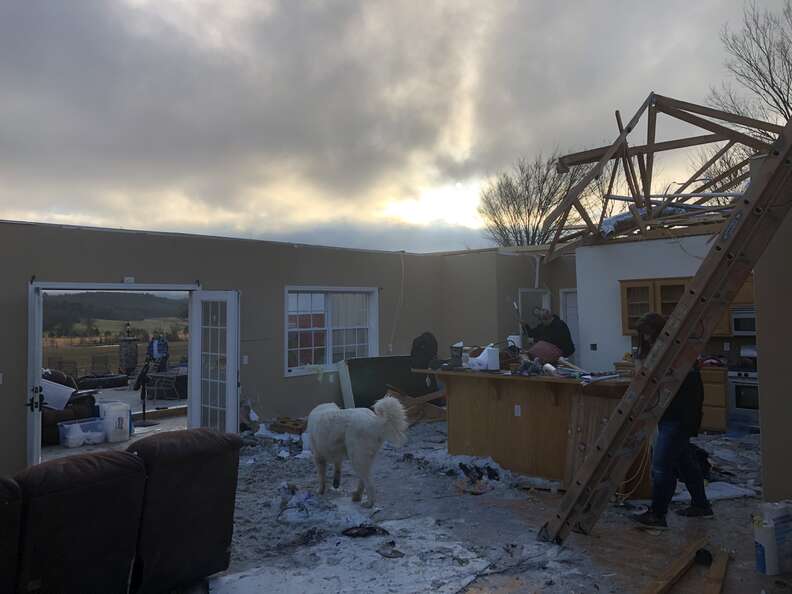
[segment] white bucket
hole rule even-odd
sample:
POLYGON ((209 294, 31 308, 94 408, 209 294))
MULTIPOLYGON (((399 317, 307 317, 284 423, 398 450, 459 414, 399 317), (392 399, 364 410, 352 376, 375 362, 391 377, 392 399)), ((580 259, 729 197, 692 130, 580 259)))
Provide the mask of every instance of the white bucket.
POLYGON ((105 404, 102 409, 103 420, 108 442, 120 442, 128 440, 130 436, 130 428, 129 424, 130 414, 130 407, 126 403, 120 402, 112 402, 105 404))

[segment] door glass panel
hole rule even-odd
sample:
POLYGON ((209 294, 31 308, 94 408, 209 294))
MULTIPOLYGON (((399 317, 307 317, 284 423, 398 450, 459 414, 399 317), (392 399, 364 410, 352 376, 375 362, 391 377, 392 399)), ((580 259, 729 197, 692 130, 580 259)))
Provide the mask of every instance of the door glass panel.
POLYGON ((225 412, 227 385, 226 359, 227 347, 227 305, 225 301, 204 301, 202 307, 201 330, 202 334, 201 373, 201 393, 200 397, 201 409, 201 425, 220 431, 225 431, 225 412))

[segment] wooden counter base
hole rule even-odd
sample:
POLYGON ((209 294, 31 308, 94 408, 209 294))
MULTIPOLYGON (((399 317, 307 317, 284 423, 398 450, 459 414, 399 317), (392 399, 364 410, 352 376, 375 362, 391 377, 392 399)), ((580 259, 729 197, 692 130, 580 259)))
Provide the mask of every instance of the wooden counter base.
MULTIPOLYGON (((461 454, 485 457, 490 456, 505 469, 528 475, 560 481, 564 487, 572 481, 576 472, 630 383, 625 380, 608 380, 584 386, 577 380, 547 377, 526 377, 477 372, 420 370, 424 373, 433 373, 445 386, 447 397, 448 435, 448 452, 453 455, 461 454)), ((650 495, 649 464, 646 460, 641 470, 638 463, 644 456, 640 457, 627 477, 640 473, 625 487, 628 491, 638 487, 633 497, 645 498, 650 495)))

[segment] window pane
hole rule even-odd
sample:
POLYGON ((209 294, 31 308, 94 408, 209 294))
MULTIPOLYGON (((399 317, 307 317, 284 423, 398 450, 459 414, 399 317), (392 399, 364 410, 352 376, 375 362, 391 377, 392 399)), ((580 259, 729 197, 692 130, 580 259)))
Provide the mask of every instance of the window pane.
POLYGON ((325 346, 325 339, 326 331, 315 331, 313 334, 313 344, 317 347, 321 347, 325 346))
POLYGON ((295 350, 289 350, 288 353, 288 367, 291 368, 297 367, 298 363, 297 351, 295 350))
POLYGON ((365 328, 358 328, 356 332, 356 340, 357 344, 366 344, 368 341, 368 330, 365 328))
POLYGON ((299 328, 311 328, 311 314, 300 314, 298 317, 298 322, 299 328))
POLYGON ((343 330, 333 330, 333 343, 334 347, 343 346, 344 342, 344 335, 343 330))
POLYGON ((289 333, 288 331, 288 347, 289 349, 293 349, 298 347, 298 332, 294 332, 290 331, 289 333))
POLYGON ((301 313, 306 312, 311 312, 311 293, 299 293, 299 310, 301 313))
POLYGON ((334 347, 333 350, 332 362, 335 363, 340 361, 344 359, 343 352, 343 348, 334 347))
POLYGON ((309 347, 313 347, 313 333, 309 331, 299 332, 299 347, 302 348, 309 347))
POLYGON ((291 329, 296 329, 298 326, 298 316, 296 315, 288 315, 288 328, 291 329))
POLYGON ((324 312, 325 308, 325 295, 322 293, 313 293, 312 296, 312 312, 324 312))
POLYGON ((350 330, 345 330, 345 341, 344 341, 346 345, 354 345, 356 342, 356 331, 353 329, 348 329, 350 330))
POLYGON ((314 351, 314 362, 317 364, 326 364, 325 356, 326 358, 326 350, 323 348, 315 348, 314 351))
POLYGON ((356 356, 359 357, 367 357, 368 355, 368 349, 367 345, 363 344, 359 344, 356 348, 356 356))
POLYGON ((217 430, 220 431, 225 431, 226 417, 225 411, 224 410, 220 410, 219 412, 218 410, 217 430))
POLYGON ((347 359, 351 359, 356 357, 356 350, 354 346, 350 347, 346 347, 344 353, 344 358, 347 359))
POLYGON ((228 324, 226 323, 227 315, 227 303, 224 301, 220 302, 217 302, 218 308, 218 325, 224 327, 228 324))
POLYGON ((318 314, 312 314, 311 319, 311 323, 313 328, 323 328, 325 325, 325 317, 323 313, 318 314))
POLYGON ((312 349, 299 349, 299 365, 313 365, 313 353, 312 349))
POLYGON ((288 298, 287 311, 290 313, 296 313, 298 310, 298 297, 297 293, 291 292, 288 294, 288 298))

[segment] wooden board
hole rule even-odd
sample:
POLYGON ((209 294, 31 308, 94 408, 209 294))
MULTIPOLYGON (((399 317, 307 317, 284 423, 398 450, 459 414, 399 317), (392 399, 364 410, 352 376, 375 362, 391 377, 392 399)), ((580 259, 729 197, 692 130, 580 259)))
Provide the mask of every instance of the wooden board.
POLYGON ((707 538, 701 538, 691 542, 677 557, 671 557, 673 560, 663 573, 654 580, 641 591, 642 594, 663 594, 669 592, 673 586, 688 570, 694 564, 696 552, 707 544, 707 538))
POLYGON ((720 594, 722 591, 730 557, 728 552, 721 548, 715 553, 713 562, 709 569, 705 578, 705 583, 704 594, 720 594))

